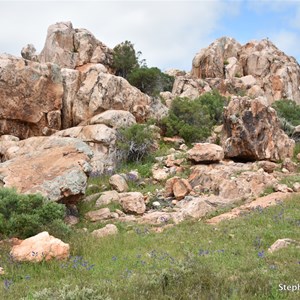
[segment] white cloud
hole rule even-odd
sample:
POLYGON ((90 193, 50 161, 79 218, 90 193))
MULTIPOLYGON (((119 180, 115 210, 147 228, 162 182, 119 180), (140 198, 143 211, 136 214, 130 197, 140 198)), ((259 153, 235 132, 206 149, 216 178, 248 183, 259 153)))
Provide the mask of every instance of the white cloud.
POLYGON ((281 30, 278 32, 274 33, 271 39, 278 48, 282 51, 289 55, 296 57, 300 55, 299 42, 300 38, 300 34, 286 30, 281 30))
POLYGON ((53 2, 41 1, 21 1, 17 2, 11 1, 0 2, 0 53, 7 52, 15 55, 19 55, 21 48, 28 43, 33 43, 39 52, 42 49, 46 36, 48 26, 58 21, 72 21, 74 28, 85 28, 92 32, 99 40, 112 47, 125 40, 129 40, 134 43, 136 49, 141 51, 149 66, 157 66, 163 69, 170 68, 181 68, 189 70, 194 54, 199 51, 202 47, 206 47, 211 40, 212 33, 218 28, 220 20, 224 14, 235 14, 239 3, 231 2, 229 6, 223 0, 210 0, 202 1, 197 1, 77 1, 53 2))

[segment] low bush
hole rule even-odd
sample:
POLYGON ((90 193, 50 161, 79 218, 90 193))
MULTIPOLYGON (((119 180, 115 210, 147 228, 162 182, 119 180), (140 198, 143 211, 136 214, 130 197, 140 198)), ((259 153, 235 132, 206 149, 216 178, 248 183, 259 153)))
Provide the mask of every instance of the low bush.
POLYGON ((207 93, 194 100, 187 98, 177 98, 173 100, 168 116, 162 119, 160 125, 165 135, 170 136, 179 135, 188 143, 204 141, 211 133, 212 127, 222 122, 222 116, 223 108, 227 103, 226 97, 221 96, 218 91, 213 91, 208 93, 207 93))
POLYGON ((167 91, 172 91, 174 81, 174 77, 164 73, 159 69, 155 67, 150 68, 146 67, 136 68, 129 74, 128 79, 129 83, 139 89, 143 92, 151 96, 158 96, 160 92, 167 91))
POLYGON ((41 195, 30 195, 18 194, 15 190, 4 188, 0 188, 0 238, 7 237, 11 237, 26 238, 34 235, 42 231, 46 230, 57 237, 67 234, 69 228, 62 222, 65 215, 65 205, 59 204, 45 200, 41 195))
POLYGON ((135 124, 129 127, 119 129, 117 135, 117 154, 119 162, 138 162, 143 160, 150 154, 153 149, 154 137, 154 130, 149 126, 145 124, 135 124))
POLYGON ((277 112, 277 113, 280 118, 284 118, 287 122, 294 126, 300 125, 300 106, 294 101, 286 99, 282 99, 284 100, 280 100, 273 102, 272 106, 277 112))

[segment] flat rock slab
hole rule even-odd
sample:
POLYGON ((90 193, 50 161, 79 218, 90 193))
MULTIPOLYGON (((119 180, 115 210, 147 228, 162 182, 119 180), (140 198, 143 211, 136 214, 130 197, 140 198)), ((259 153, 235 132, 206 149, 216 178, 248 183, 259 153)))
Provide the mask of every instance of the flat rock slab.
POLYGON ((291 195, 286 193, 280 192, 276 192, 263 197, 260 197, 250 203, 243 205, 232 210, 207 220, 206 223, 210 224, 215 225, 219 223, 224 220, 228 220, 236 218, 242 215, 246 212, 259 208, 262 209, 279 204, 282 201, 287 200, 290 196, 291 195))
MULTIPOLYGON (((69 138, 34 137, 28 140, 14 143, 15 152, 10 155, 12 158, 0 164, 0 185, 7 187, 15 187, 19 193, 39 193, 53 201, 63 201, 64 203, 76 201, 85 193, 87 182, 87 173, 91 170, 89 162, 93 153, 89 147, 83 142, 77 139, 69 138), (36 143, 36 150, 33 150, 36 143)), ((6 152, 11 153, 10 148, 6 152)))

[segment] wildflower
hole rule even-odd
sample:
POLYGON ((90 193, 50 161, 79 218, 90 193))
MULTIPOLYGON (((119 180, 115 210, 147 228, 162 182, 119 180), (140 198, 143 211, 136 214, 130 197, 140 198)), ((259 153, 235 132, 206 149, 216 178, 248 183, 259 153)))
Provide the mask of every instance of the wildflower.
POLYGON ((116 255, 115 257, 114 255, 112 258, 113 261, 116 261, 117 259, 116 255))
POLYGON ((11 280, 6 280, 8 279, 4 280, 4 287, 5 289, 9 289, 10 287, 13 283, 13 281, 11 280))
POLYGON ((258 252, 258 256, 261 258, 264 258, 265 254, 264 255, 264 251, 260 251, 262 252, 258 252))

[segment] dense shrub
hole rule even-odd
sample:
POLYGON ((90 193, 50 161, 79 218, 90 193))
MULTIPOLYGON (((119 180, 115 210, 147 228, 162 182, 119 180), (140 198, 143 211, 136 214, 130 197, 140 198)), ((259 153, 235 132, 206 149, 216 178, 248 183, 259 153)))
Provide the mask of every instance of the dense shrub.
POLYGON ((121 43, 114 47, 113 52, 113 66, 115 70, 117 76, 121 76, 127 79, 128 74, 135 68, 139 66, 138 58, 141 53, 135 51, 134 46, 130 41, 126 41, 121 43))
POLYGON ((65 215, 65 209, 64 205, 45 200, 41 195, 31 195, 17 194, 16 190, 1 188, 0 191, 0 238, 5 237, 11 237, 26 238, 34 235, 46 229, 51 234, 60 237, 68 233, 68 227, 62 222, 65 215))
POLYGON ((174 77, 168 75, 164 73, 159 69, 155 67, 151 68, 143 67, 141 68, 136 68, 129 74, 128 79, 129 83, 134 86, 141 90, 142 92, 147 94, 151 96, 158 96, 160 92, 167 91, 172 91, 174 81, 174 77))
POLYGON ((290 100, 278 100, 280 101, 275 101, 272 105, 272 107, 276 110, 278 115, 280 118, 284 118, 286 121, 294 126, 300 125, 300 106, 295 103, 297 102, 290 100))
POLYGON ((216 90, 205 94, 194 100, 186 98, 177 98, 173 100, 168 116, 162 119, 161 124, 160 124, 165 135, 169 136, 180 135, 188 143, 203 141, 210 135, 213 126, 222 122, 222 116, 223 108, 227 103, 227 99, 219 94, 216 90))
POLYGON ((135 124, 126 128, 122 128, 118 130, 117 139, 117 144, 118 160, 121 161, 131 162, 136 161, 141 161, 145 159, 150 153, 153 148, 154 135, 154 131, 152 130, 150 126, 143 124, 135 124))

